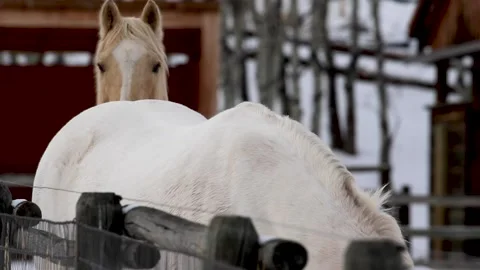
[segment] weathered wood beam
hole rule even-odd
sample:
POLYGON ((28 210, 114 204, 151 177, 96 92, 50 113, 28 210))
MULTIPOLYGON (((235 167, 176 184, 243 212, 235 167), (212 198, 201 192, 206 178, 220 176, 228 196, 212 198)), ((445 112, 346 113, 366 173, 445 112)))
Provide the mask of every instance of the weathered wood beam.
POLYGON ((136 239, 145 240, 153 243, 163 250, 177 252, 192 256, 203 256, 204 248, 206 239, 207 227, 204 225, 192 222, 174 215, 152 208, 142 206, 131 208, 133 206, 126 206, 124 209, 125 215, 124 224, 124 228, 128 236, 136 239))
MULTIPOLYGON (((330 46, 332 50, 341 52, 350 53, 351 49, 349 45, 345 43, 343 43, 336 41, 330 41, 330 46)), ((384 52, 383 54, 386 59, 389 59, 403 61, 409 57, 409 55, 405 54, 389 52, 384 52)), ((287 36, 285 39, 288 42, 295 43, 299 45, 306 46, 310 47, 312 45, 312 41, 309 39, 294 39, 287 36)), ((375 57, 377 53, 374 49, 362 47, 358 49, 360 54, 363 55, 375 57)), ((244 37, 249 38, 258 38, 256 33, 252 31, 244 31, 244 37)), ((228 35, 232 35, 231 30, 225 34, 228 35)))
POLYGON ((433 206, 440 206, 452 208, 456 207, 460 208, 467 207, 480 207, 480 196, 450 196, 446 197, 442 196, 429 196, 407 195, 403 195, 397 194, 388 199, 389 204, 399 205, 408 204, 427 204, 433 206))
MULTIPOLYGON (((48 0, 20 1, 16 0, 2 0, 2 9, 19 9, 24 11, 29 10, 38 10, 42 11, 49 10, 93 10, 98 11, 104 2, 104 0, 74 1, 76 0, 66 1, 48 0)), ((211 1, 213 0, 199 2, 197 1, 178 1, 176 2, 155 0, 156 3, 162 11, 172 10, 186 12, 217 12, 219 8, 218 1, 211 1)), ((145 1, 116 1, 116 4, 122 12, 122 10, 128 11, 132 10, 141 12, 145 4, 145 1)))
MULTIPOLYGON (((429 64, 442 59, 448 59, 454 57, 458 57, 480 52, 480 41, 474 41, 449 47, 445 49, 440 49, 428 54, 414 55, 404 53, 384 52, 382 54, 385 59, 392 60, 396 60, 407 64, 412 63, 420 63, 429 64)), ((330 46, 333 51, 348 53, 352 50, 348 44, 336 41, 331 41, 330 46)), ((362 56, 369 56, 374 57, 378 54, 375 49, 364 47, 359 49, 359 51, 362 56)), ((285 37, 287 42, 296 42, 297 44, 309 47, 311 46, 311 40, 303 39, 295 40, 289 37, 285 37)), ((256 33, 252 31, 246 31, 243 35, 247 38, 257 38, 256 33)), ((231 32, 227 32, 227 35, 231 35, 231 32)))
POLYGON ((347 169, 351 172, 375 172, 389 170, 390 168, 389 166, 385 165, 378 165, 376 166, 347 166, 347 169))
MULTIPOLYGON (((390 84, 404 86, 412 86, 420 88, 422 90, 434 91, 435 85, 433 82, 429 82, 421 80, 405 78, 400 78, 393 76, 389 75, 385 75, 384 78, 387 84, 390 84)), ((376 72, 371 72, 359 69, 355 72, 357 73, 356 78, 359 80, 372 82, 376 81, 378 76, 376 72)), ((318 65, 324 70, 326 70, 325 66, 319 62, 313 63, 310 60, 300 59, 300 63, 303 67, 307 67, 313 65, 311 64, 318 65)), ((341 75, 346 76, 348 72, 347 68, 342 68, 336 67, 332 69, 336 73, 341 75)), ((256 59, 257 53, 256 51, 245 51, 244 57, 252 59, 256 59)), ((285 56, 285 61, 289 63, 290 58, 287 56, 285 56)))
MULTIPOLYGON (((420 80, 404 78, 399 78, 394 76, 386 75, 385 74, 384 79, 388 84, 400 85, 405 86, 414 86, 419 88, 423 90, 427 90, 432 91, 435 89, 435 83, 420 80)), ((377 81, 378 76, 376 73, 363 70, 357 69, 356 73, 357 79, 364 81, 377 81)), ((326 68, 320 61, 313 59, 300 59, 299 64, 304 67, 308 67, 314 65, 320 66, 321 70, 326 70, 326 68)), ((255 50, 246 50, 244 53, 244 57, 248 59, 256 59, 258 52, 255 50)), ((349 73, 347 68, 342 68, 334 67, 333 72, 345 76, 349 73)), ((284 60, 287 64, 291 61, 290 57, 284 55, 284 60)))
POLYGON ((437 62, 441 60, 445 60, 456 57, 460 57, 480 52, 480 40, 474 40, 476 41, 467 42, 459 45, 455 45, 447 47, 448 48, 434 50, 430 53, 426 54, 413 56, 405 59, 406 62, 415 63, 413 62, 426 63, 432 63, 437 62))
MULTIPOLYGON (((11 9, 2 7, 0 10, 0 27, 40 28, 77 28, 98 29, 98 10, 74 10, 50 9, 46 10, 28 9, 24 10, 20 9, 11 9)), ((186 13, 176 10, 162 11, 163 27, 167 29, 198 28, 204 23, 204 14, 191 12, 192 13, 186 13)), ((133 16, 138 17, 141 11, 127 10, 121 10, 123 16, 133 16)), ((76 1, 79 2, 89 2, 87 1, 76 1)))
MULTIPOLYGON (((207 245, 209 228, 203 224, 195 223, 157 209, 141 206, 129 205, 131 206, 124 206, 125 219, 124 217, 124 228, 128 236, 153 243, 161 249, 181 253, 199 258, 208 258, 209 252, 207 245)), ((259 262, 267 266, 271 265, 275 262, 290 268, 285 269, 302 269, 306 263, 307 259, 307 254, 305 248, 298 243, 292 241, 280 239, 268 239, 270 240, 260 243, 259 262)), ((221 269, 222 264, 209 261, 215 269, 221 269)), ((285 268, 274 268, 277 269, 283 269, 285 268)))
POLYGON ((476 239, 480 238, 480 226, 461 226, 450 225, 446 226, 432 226, 428 228, 422 229, 416 228, 412 228, 408 226, 401 226, 402 233, 409 236, 421 236, 433 238, 455 239, 457 240, 476 239))
POLYGON ((122 266, 139 269, 150 268, 154 267, 160 259, 160 254, 158 248, 139 241, 121 236, 124 230, 123 215, 122 208, 120 204, 121 197, 113 193, 90 193, 83 193, 78 200, 76 206, 77 235, 76 240, 76 267, 80 270, 84 270, 97 269, 97 265, 110 269, 117 269, 122 266), (147 255, 149 256, 135 256, 137 254, 147 255))

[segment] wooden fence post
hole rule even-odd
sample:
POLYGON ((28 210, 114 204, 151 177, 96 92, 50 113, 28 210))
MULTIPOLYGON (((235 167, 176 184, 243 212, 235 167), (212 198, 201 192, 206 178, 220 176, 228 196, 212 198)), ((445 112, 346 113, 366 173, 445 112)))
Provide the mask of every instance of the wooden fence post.
POLYGON ((292 241, 286 241, 279 239, 273 239, 261 243, 260 253, 259 251, 260 260, 259 261, 261 265, 260 269, 267 270, 277 270, 281 269, 296 270, 302 270, 306 266, 308 258, 308 253, 304 246, 299 243, 292 241))
POLYGON ((17 199, 12 201, 11 206, 11 214, 14 216, 27 217, 24 219, 16 220, 16 225, 24 228, 28 228, 33 227, 39 224, 42 217, 42 212, 38 205, 30 201, 23 199, 17 199))
MULTIPOLYGON (((409 226, 410 207, 411 206, 407 203, 408 204, 403 204, 399 206, 398 215, 399 220, 401 225, 404 226, 409 226)), ((402 187, 401 195, 405 196, 409 196, 410 194, 410 189, 408 185, 406 185, 402 187)), ((410 251, 410 237, 409 235, 405 235, 406 245, 407 243, 407 247, 410 251)))
POLYGON ((128 205, 124 207, 125 221, 125 231, 128 236, 136 239, 143 240, 153 243, 161 249, 209 260, 203 264, 205 270, 224 269, 226 264, 240 265, 237 263, 249 262, 258 258, 258 264, 262 265, 264 270, 299 270, 305 267, 308 257, 307 250, 299 243, 293 241, 271 237, 264 239, 259 243, 255 230, 249 219, 234 217, 227 217, 227 224, 222 223, 225 217, 216 217, 217 222, 212 220, 213 227, 208 227, 202 224, 190 221, 180 217, 170 214, 158 209, 143 206, 128 205), (239 245, 244 245, 247 255, 237 254, 244 251, 237 251, 239 245), (241 244, 242 239, 246 234, 246 244, 241 244), (224 253, 215 252, 214 247, 224 253), (250 258, 244 259, 249 254, 253 254, 250 258), (221 250, 227 245, 229 250, 221 250), (252 245, 252 250, 247 249, 252 245), (258 256, 254 253, 258 250, 258 256), (259 251, 257 245, 260 245, 259 251))
POLYGON ((215 216, 211 221, 208 229, 206 253, 207 253, 207 259, 204 264, 204 270, 214 269, 215 261, 225 262, 233 266, 237 266, 247 270, 257 270, 259 247, 259 237, 251 219, 238 216, 215 216))
POLYGON ((82 193, 76 204, 77 238, 77 269, 82 270, 98 270, 98 266, 113 270, 122 268, 121 237, 115 238, 106 234, 102 235, 91 227, 93 227, 121 235, 124 226, 122 208, 120 204, 121 197, 113 193, 82 193))
POLYGON ((405 267, 402 261, 401 252, 405 251, 404 247, 397 244, 389 240, 359 240, 357 241, 352 241, 345 252, 345 263, 344 270, 403 270, 405 267))

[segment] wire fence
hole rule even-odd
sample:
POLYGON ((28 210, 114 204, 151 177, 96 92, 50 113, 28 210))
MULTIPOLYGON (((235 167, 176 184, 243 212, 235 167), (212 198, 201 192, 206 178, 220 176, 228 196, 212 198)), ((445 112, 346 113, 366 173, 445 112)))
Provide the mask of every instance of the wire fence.
MULTIPOLYGON (((0 239, 0 262, 5 270, 14 269, 18 270, 25 269, 74 269, 109 270, 116 265, 115 269, 125 266, 137 269, 164 269, 201 269, 207 259, 167 250, 160 250, 152 244, 77 223, 73 221, 65 222, 56 222, 6 214, 0 214, 1 230, 0 239), (145 265, 131 265, 131 261, 142 262, 145 265), (78 230, 82 230, 81 239, 77 237, 78 230), (147 264, 158 261, 159 262, 152 267, 147 264), (79 252, 80 248, 84 252, 79 252)), ((219 262, 214 262, 214 269, 237 270, 243 269, 219 262)))

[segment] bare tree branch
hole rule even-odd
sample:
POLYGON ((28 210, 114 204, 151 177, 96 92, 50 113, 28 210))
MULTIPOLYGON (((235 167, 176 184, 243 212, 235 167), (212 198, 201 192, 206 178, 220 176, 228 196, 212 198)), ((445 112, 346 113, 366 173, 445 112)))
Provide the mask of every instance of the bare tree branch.
MULTIPOLYGON (((322 27, 324 50, 326 58, 327 66, 329 100, 329 105, 330 131, 332 140, 331 145, 333 149, 344 150, 344 140, 342 135, 340 123, 338 113, 336 93, 336 78, 334 70, 334 66, 333 53, 329 39, 329 33, 327 24, 323 22, 322 27)), ((329 0, 321 1, 322 6, 320 9, 323 18, 327 18, 329 4, 329 0)))

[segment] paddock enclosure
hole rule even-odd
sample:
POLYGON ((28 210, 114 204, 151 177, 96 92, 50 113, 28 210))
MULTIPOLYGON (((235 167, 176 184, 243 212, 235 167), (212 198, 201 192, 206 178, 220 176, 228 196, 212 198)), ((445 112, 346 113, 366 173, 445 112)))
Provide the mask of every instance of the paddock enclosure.
MULTIPOLYGON (((7 0, 1 2, 0 13, 0 52, 4 60, 0 59, 0 88, 2 104, 0 108, 0 123, 3 131, 0 142, 0 177, 4 180, 10 180, 22 184, 31 185, 37 165, 44 150, 51 139, 60 128, 74 116, 95 104, 94 72, 92 64, 93 55, 98 37, 98 11, 104 1, 100 0, 79 1, 73 0, 58 1, 48 0, 21 1, 7 0), (80 63, 71 61, 73 54, 83 54, 86 61, 80 63)), ((219 30, 217 1, 156 1, 162 13, 165 36, 164 41, 169 61, 168 87, 170 100, 183 104, 209 117, 216 113, 216 97, 218 65, 218 40, 219 30)), ((139 16, 145 3, 137 0, 125 2, 116 1, 123 16, 139 16)), ((14 198, 31 198, 31 188, 24 187, 11 187, 14 198)))

